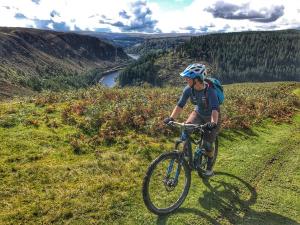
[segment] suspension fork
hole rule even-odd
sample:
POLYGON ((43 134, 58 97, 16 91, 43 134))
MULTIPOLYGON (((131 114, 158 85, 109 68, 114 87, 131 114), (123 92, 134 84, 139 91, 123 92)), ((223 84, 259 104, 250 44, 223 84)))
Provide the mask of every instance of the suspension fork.
MULTIPOLYGON (((184 158, 184 154, 182 153, 183 154, 179 154, 178 162, 175 174, 174 180, 174 184, 177 184, 179 176, 181 171, 181 167, 184 160, 185 160, 184 158)), ((167 169, 166 177, 164 178, 169 179, 170 177, 170 175, 173 169, 175 160, 176 160, 174 157, 172 160, 171 158, 169 165, 167 169)))
MULTIPOLYGON (((175 175, 174 179, 175 183, 177 183, 180 173, 182 164, 185 159, 185 157, 188 157, 188 164, 190 165, 190 169, 194 168, 193 167, 193 161, 192 150, 191 141, 189 138, 189 134, 184 131, 183 130, 180 139, 176 141, 175 146, 175 151, 178 151, 178 146, 182 143, 184 143, 183 150, 183 152, 180 152, 178 160, 179 161, 177 166, 175 175)), ((175 159, 171 159, 167 169, 166 176, 165 178, 167 179, 169 178, 174 166, 175 159)))
POLYGON ((166 178, 168 179, 172 171, 174 164, 175 159, 171 159, 169 165, 167 169, 166 178))

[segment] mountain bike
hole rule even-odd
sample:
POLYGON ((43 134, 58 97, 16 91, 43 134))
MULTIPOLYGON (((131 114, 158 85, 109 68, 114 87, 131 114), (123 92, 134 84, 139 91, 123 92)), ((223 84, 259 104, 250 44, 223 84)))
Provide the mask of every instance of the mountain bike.
MULTIPOLYGON (((143 192, 143 199, 146 206, 150 211, 158 215, 162 215, 170 213, 177 209, 184 201, 189 191, 191 180, 191 171, 196 170, 200 176, 203 176, 207 163, 208 156, 207 156, 205 151, 202 147, 203 141, 203 136, 206 131, 203 125, 195 124, 188 124, 171 121, 168 125, 180 128, 181 133, 180 139, 175 142, 175 150, 172 152, 166 152, 157 157, 149 166, 143 181, 142 194, 143 192), (194 152, 192 150, 192 144, 197 146, 194 152)), ((212 165, 214 165, 218 154, 218 140, 217 138, 214 144, 215 148, 212 165)))

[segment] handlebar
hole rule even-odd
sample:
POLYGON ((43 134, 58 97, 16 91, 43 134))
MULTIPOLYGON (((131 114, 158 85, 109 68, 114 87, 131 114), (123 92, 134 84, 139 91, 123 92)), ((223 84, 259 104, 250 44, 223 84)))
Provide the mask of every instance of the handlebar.
POLYGON ((185 123, 181 123, 173 121, 170 121, 167 125, 173 126, 175 127, 179 127, 184 129, 197 130, 203 131, 204 127, 204 125, 196 124, 185 123))

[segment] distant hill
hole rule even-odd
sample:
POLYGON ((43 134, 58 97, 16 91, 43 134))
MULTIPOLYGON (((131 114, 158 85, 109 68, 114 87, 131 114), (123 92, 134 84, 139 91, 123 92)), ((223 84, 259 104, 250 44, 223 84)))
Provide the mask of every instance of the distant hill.
POLYGON ((166 37, 148 38, 146 39, 141 43, 126 49, 127 54, 128 53, 142 55, 146 54, 150 52, 161 51, 167 51, 171 49, 174 49, 180 45, 185 43, 185 42, 190 40, 192 36, 180 36, 176 37, 166 37))
POLYGON ((76 33, 84 35, 87 35, 99 38, 100 39, 105 40, 110 43, 116 46, 119 46, 123 48, 128 48, 137 44, 139 44, 143 42, 145 38, 145 35, 134 34, 122 33, 110 33, 102 32, 82 31, 78 31, 80 32, 76 32, 76 33))
POLYGON ((124 70, 120 77, 120 82, 122 86, 140 84, 146 82, 154 85, 177 84, 182 84, 183 82, 178 75, 189 63, 201 62, 207 65, 209 74, 220 79, 224 83, 264 81, 300 81, 300 31, 294 30, 286 30, 282 31, 260 32, 242 32, 232 33, 212 34, 194 37, 172 50, 165 52, 153 53, 147 56, 141 57, 140 60, 131 65, 124 70))
POLYGON ((143 45, 143 43, 147 43, 149 39, 151 41, 150 42, 158 40, 158 41, 164 39, 168 40, 173 39, 183 39, 188 38, 194 36, 198 36, 198 34, 178 33, 159 33, 155 34, 137 33, 111 33, 103 32, 83 31, 79 31, 75 33, 92 36, 99 38, 103 40, 106 40, 115 45, 122 47, 128 51, 129 53, 142 54, 141 52, 136 52, 140 49, 135 49, 135 46, 143 45))
POLYGON ((92 70, 96 69, 100 71, 113 67, 130 59, 121 47, 116 47, 109 43, 94 37, 77 34, 24 28, 6 28, 2 27, 0 30, 0 94, 9 95, 9 89, 6 88, 5 94, 3 91, 7 86, 16 87, 20 86, 29 89, 37 90, 44 89, 50 89, 54 90, 71 87, 79 87, 86 84, 92 79, 95 74, 92 70))

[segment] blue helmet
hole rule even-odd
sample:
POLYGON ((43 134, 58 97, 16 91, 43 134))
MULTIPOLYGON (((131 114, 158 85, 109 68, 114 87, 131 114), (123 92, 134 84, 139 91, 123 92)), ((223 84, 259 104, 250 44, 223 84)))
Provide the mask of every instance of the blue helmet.
POLYGON ((185 77, 187 77, 193 79, 198 78, 203 81, 205 77, 206 71, 205 65, 201 64, 190 64, 181 74, 180 72, 180 76, 185 77))

